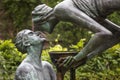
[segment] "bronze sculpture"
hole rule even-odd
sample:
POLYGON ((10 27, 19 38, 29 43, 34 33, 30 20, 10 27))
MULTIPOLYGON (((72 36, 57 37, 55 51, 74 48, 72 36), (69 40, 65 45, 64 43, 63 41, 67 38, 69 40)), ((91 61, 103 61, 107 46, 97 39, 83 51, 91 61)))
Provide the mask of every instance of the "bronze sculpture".
POLYGON ((41 54, 43 46, 43 44, 45 40, 45 38, 40 34, 41 35, 40 37, 38 31, 37 33, 27 29, 20 31, 17 35, 15 44, 18 49, 19 50, 23 52, 26 52, 27 54, 27 56, 22 62, 19 66, 16 71, 15 78, 15 80, 56 80, 56 76, 55 72, 54 72, 51 64, 46 61, 41 61, 41 54))
POLYGON ((120 9, 120 0, 65 0, 63 1, 55 6, 56 7, 52 8, 44 4, 42 4, 38 6, 32 11, 32 15, 33 17, 32 19, 34 24, 35 30, 46 31, 50 33, 51 33, 56 25, 59 21, 66 21, 74 23, 80 26, 81 27, 86 28, 94 32, 94 35, 89 41, 86 45, 77 55, 73 57, 69 57, 65 60, 63 62, 60 66, 66 69, 70 68, 76 61, 81 61, 81 63, 83 59, 86 60, 92 57, 98 53, 100 53, 111 47, 119 42, 120 40, 119 36, 120 32, 120 27, 114 23, 106 19, 108 15, 114 12, 115 11, 119 11, 120 9))

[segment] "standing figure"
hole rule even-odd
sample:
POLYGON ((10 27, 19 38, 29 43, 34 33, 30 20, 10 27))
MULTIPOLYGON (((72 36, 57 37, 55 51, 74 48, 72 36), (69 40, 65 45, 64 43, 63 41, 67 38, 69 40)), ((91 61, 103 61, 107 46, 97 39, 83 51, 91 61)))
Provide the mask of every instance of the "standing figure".
POLYGON ((27 56, 22 62, 19 66, 16 71, 15 78, 15 80, 56 80, 56 75, 53 69, 51 64, 46 61, 41 61, 41 56, 43 45, 43 44, 45 40, 44 36, 41 36, 41 33, 39 36, 39 34, 34 32, 30 30, 25 29, 25 30, 20 31, 17 35, 15 44, 19 51, 20 50, 22 52, 26 52, 27 54, 27 56))
POLYGON ((50 33, 51 33, 59 21, 65 21, 73 23, 78 25, 79 27, 86 28, 94 33, 94 35, 85 46, 76 56, 72 57, 67 57, 60 66, 67 69, 73 66, 76 61, 83 62, 81 61, 89 59, 91 58, 98 53, 100 53, 111 47, 119 42, 120 42, 120 36, 119 38, 120 32, 120 26, 119 26, 112 22, 107 19, 106 19, 108 15, 112 14, 115 11, 119 11, 120 9, 120 0, 65 0, 63 1, 55 6, 56 7, 52 8, 44 4, 38 5, 32 12, 34 27, 35 30, 46 31, 50 33))

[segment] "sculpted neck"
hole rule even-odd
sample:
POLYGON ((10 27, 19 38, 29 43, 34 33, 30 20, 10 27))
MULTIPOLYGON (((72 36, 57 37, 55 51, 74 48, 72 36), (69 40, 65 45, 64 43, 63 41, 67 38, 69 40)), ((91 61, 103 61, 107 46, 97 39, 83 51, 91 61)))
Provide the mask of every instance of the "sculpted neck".
POLYGON ((49 20, 48 21, 50 25, 50 32, 48 33, 52 33, 55 27, 59 22, 59 20, 55 17, 49 20))
POLYGON ((35 67, 38 68, 40 68, 41 67, 42 69, 41 59, 42 47, 44 46, 41 45, 39 46, 31 46, 27 49, 28 53, 26 60, 35 67))

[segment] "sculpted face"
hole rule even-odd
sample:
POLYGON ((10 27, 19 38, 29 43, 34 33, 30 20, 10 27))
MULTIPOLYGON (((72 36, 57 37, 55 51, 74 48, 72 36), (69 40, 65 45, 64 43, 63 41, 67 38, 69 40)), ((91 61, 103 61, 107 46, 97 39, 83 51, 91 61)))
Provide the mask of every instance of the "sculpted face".
POLYGON ((26 48, 31 45, 38 45, 42 44, 45 39, 45 37, 44 36, 40 34, 27 29, 20 31, 17 35, 15 39, 15 45, 19 51, 23 52, 24 53, 28 52, 27 51, 27 49, 26 48))
POLYGON ((39 31, 51 33, 51 27, 49 22, 45 22, 41 24, 35 24, 35 30, 39 30, 39 31))
POLYGON ((46 18, 46 15, 47 17, 50 12, 51 14, 52 8, 48 6, 45 4, 41 4, 37 6, 37 8, 36 6, 32 12, 32 20, 34 24, 35 28, 35 30, 37 30, 38 32, 38 30, 43 32, 44 31, 50 33, 50 22, 49 24, 48 20, 44 19, 46 18))
POLYGON ((33 45, 42 43, 44 40, 45 42, 45 40, 44 36, 37 32, 34 32, 29 30, 27 31, 26 32, 27 38, 31 45, 32 44, 33 45))

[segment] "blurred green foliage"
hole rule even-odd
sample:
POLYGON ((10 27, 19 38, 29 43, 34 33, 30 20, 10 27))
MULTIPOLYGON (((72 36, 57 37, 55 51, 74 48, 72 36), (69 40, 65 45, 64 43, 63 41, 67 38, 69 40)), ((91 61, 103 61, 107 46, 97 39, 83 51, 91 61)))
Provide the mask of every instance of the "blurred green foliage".
MULTIPOLYGON (((76 74, 76 80, 119 80, 120 78, 120 48, 120 44, 118 44, 113 47, 104 52, 104 53, 97 56, 88 61, 87 62, 85 65, 81 66, 78 68, 77 67, 76 74)), ((2 79, 3 80, 11 80, 15 77, 14 76, 16 69, 22 61, 26 56, 26 54, 23 54, 17 50, 14 44, 11 40, 4 40, 6 41, 0 40, 0 80, 2 79)), ((64 51, 69 50, 59 44, 56 44, 56 45, 52 47, 52 46, 48 49, 43 50, 42 53, 42 60, 45 60, 51 63, 52 65, 51 59, 50 61, 49 51, 64 51)), ((85 41, 85 39, 81 39, 76 45, 72 45, 72 49, 75 48, 77 50, 81 50, 84 45, 85 41)), ((70 79, 69 74, 69 72, 67 72, 65 76, 65 80, 69 80, 70 79)), ((56 71, 55 65, 54 68, 56 71)))
MULTIPOLYGON (((17 34, 16 33, 23 29, 27 28, 32 29, 31 13, 34 8, 38 5, 42 3, 44 3, 48 5, 49 6, 54 7, 54 6, 64 0, 3 0, 1 1, 0 2, 0 14, 2 18, 3 17, 5 17, 1 19, 5 21, 1 21, 0 19, 0 22, 2 22, 2 27, 0 24, 0 32, 5 35, 3 35, 4 39, 9 38, 15 38, 13 37, 17 34), (5 13, 1 14, 3 12, 5 13)), ((59 33, 60 35, 60 37, 61 45, 67 47, 69 45, 76 44, 80 39, 85 38, 87 39, 85 40, 89 40, 90 36, 89 31, 85 29, 83 29, 78 26, 74 24, 62 22, 58 24, 55 28, 53 32, 50 36, 50 38, 54 40, 57 36, 59 33)), ((108 17, 111 20, 119 25, 120 23, 120 12, 116 12, 114 13, 108 17)))
POLYGON ((109 16, 108 17, 111 21, 119 25, 120 25, 120 10, 119 12, 115 12, 109 16))
MULTIPOLYGON (((86 64, 81 66, 76 69, 76 80, 119 80, 120 78, 120 44, 118 44, 116 45, 102 53, 101 53, 88 61, 87 62, 86 64)), ((69 50, 68 48, 67 50, 71 51, 75 50, 73 51, 79 51, 84 47, 86 40, 85 38, 82 39, 78 41, 76 45, 71 45, 69 50)), ((56 44, 53 48, 52 46, 52 50, 54 51, 58 50, 56 51, 64 51, 62 46, 60 44, 56 44)), ((69 72, 67 72, 64 78, 66 79, 64 80, 70 80, 69 72)), ((50 51, 49 49, 48 51, 50 51)))
POLYGON ((7 18, 10 18, 12 22, 13 26, 11 27, 14 27, 18 30, 20 30, 24 28, 30 28, 31 26, 31 12, 34 8, 35 6, 41 3, 40 1, 42 0, 4 0, 2 1, 3 7, 4 8, 7 15, 6 14, 7 18))
POLYGON ((16 69, 23 59, 24 59, 25 55, 24 53, 24 55, 18 51, 15 47, 15 46, 12 42, 12 40, 4 40, 6 41, 0 40, 0 80, 13 80, 13 79, 15 72, 16 69))
MULTIPOLYGON (((119 80, 120 78, 120 44, 118 44, 116 45, 104 52, 99 54, 100 55, 97 55, 93 58, 88 61, 87 62, 86 64, 81 66, 76 69, 76 80, 119 80)), ((76 51, 80 51, 84 46, 85 42, 86 39, 82 39, 75 45, 70 46, 71 49, 75 51, 76 49, 76 51)), ((67 72, 64 78, 66 79, 64 80, 70 80, 69 72, 67 72)), ((55 49, 54 52, 57 48, 58 51, 58 47, 60 51, 63 49, 59 48, 60 46, 62 45, 57 46, 59 47, 56 46, 55 45, 52 49, 52 50, 55 49)))
MULTIPOLYGON (((0 3, 0 27, 0 33, 5 34, 3 39, 14 38, 14 35, 21 30, 27 28, 31 29, 32 27, 31 16, 31 12, 33 9, 35 7, 41 3, 44 3, 52 7, 56 6, 55 5, 64 0, 1 0, 0 3)), ((102 54, 98 56, 97 56, 89 61, 88 61, 86 65, 79 67, 76 71, 76 80, 118 80, 120 79, 119 74, 120 76, 120 46, 119 44, 111 48, 102 54)), ((67 50, 80 50, 84 46, 91 36, 92 34, 93 33, 85 29, 82 29, 78 26, 74 24, 62 22, 60 22, 56 27, 54 30, 54 32, 48 37, 53 41, 58 37, 58 33, 60 35, 58 40, 57 41, 56 45, 51 46, 50 49, 44 50, 43 49, 42 59, 51 62, 48 52, 52 50, 66 50, 66 48, 68 48, 67 50), (85 38, 85 42, 84 40, 85 38), (60 40, 60 44, 59 42, 60 40)), ((26 55, 27 54, 23 54, 18 51, 17 50, 11 40, 4 40, 6 41, 0 40, 0 80, 8 80, 13 79, 15 71, 18 65, 19 65, 26 55)), ((119 25, 120 25, 120 12, 116 12, 107 17, 112 21, 119 25)), ((65 80, 69 80, 69 74, 68 72, 65 76, 65 80)))
POLYGON ((78 77, 77 80, 119 80, 120 78, 120 44, 118 44, 113 47, 104 52, 104 53, 97 56, 93 58, 89 61, 88 60, 87 64, 82 66, 77 69, 77 74, 76 76, 78 77))

